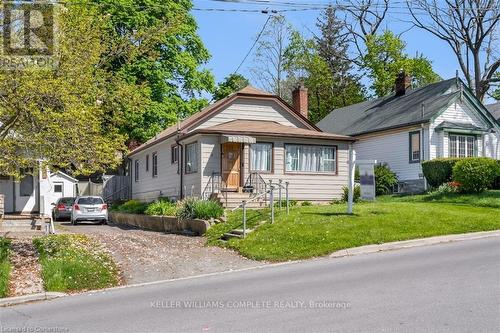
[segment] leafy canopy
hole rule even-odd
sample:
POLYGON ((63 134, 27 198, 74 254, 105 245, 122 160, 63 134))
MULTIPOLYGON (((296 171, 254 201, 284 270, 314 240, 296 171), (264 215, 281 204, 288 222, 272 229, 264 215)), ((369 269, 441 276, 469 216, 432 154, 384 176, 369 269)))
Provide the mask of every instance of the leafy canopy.
POLYGON ((107 119, 101 103, 103 96, 111 96, 112 92, 103 88, 107 79, 100 66, 100 59, 106 48, 107 40, 101 29, 106 23, 106 19, 98 15, 94 7, 82 6, 57 7, 59 27, 57 32, 59 41, 58 56, 59 67, 55 70, 28 67, 24 70, 8 71, 0 72, 0 156, 0 174, 7 175, 20 176, 20 170, 26 168, 36 168, 40 160, 47 165, 75 170, 75 174, 89 174, 116 167, 119 161, 119 152, 123 151, 124 137, 112 127, 106 125, 106 121, 114 122, 112 118, 107 119))
POLYGON ((249 81, 241 74, 233 73, 228 76, 221 82, 219 84, 215 90, 213 96, 213 100, 219 100, 226 97, 235 92, 249 85, 249 81))
POLYGON ((209 102, 200 96, 204 91, 212 92, 214 88, 214 81, 211 71, 199 68, 208 61, 210 56, 197 32, 197 24, 190 12, 192 5, 191 0, 89 0, 96 4, 101 14, 110 18, 106 30, 111 37, 112 44, 104 58, 106 70, 114 76, 118 76, 135 86, 136 97, 144 99, 142 107, 138 109, 125 103, 120 105, 119 101, 106 105, 107 113, 111 114, 116 113, 116 107, 119 106, 121 121, 118 127, 120 133, 128 135, 129 141, 143 142, 177 121, 198 111, 209 102))
POLYGON ((379 98, 380 97, 390 94, 393 90, 396 77, 401 70, 412 77, 414 87, 419 87, 440 80, 440 77, 433 71, 431 62, 423 56, 410 57, 405 52, 406 43, 392 32, 388 30, 379 35, 369 35, 366 42, 367 52, 363 59, 364 67, 372 81, 371 88, 379 98))

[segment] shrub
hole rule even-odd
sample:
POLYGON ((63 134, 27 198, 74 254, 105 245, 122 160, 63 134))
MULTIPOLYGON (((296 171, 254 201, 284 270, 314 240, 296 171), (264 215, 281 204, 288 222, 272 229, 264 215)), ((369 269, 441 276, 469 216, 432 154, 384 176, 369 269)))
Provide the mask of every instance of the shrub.
POLYGON ((123 204, 113 209, 114 210, 119 212, 135 214, 144 214, 145 211, 148 205, 147 203, 140 202, 136 200, 129 200, 123 204))
POLYGON ((167 216, 175 216, 176 214, 177 208, 176 204, 175 204, 168 200, 160 200, 160 199, 148 205, 144 212, 146 215, 167 216))
POLYGON ((191 219, 196 218, 201 219, 220 218, 224 214, 224 210, 222 206, 218 202, 211 200, 201 200, 194 198, 186 198, 178 203, 177 208, 177 216, 181 219, 191 219))
POLYGON ((375 187, 376 195, 390 194, 393 190, 393 187, 398 183, 398 179, 395 172, 392 171, 386 163, 375 165, 374 171, 375 177, 375 187))
POLYGON ((439 194, 443 194, 458 193, 459 191, 460 183, 451 181, 453 182, 451 182, 445 183, 439 186, 434 193, 439 194))
MULTIPOLYGON (((361 189, 359 184, 355 184, 354 188, 353 197, 353 202, 357 202, 360 200, 361 194, 361 189)), ((348 202, 348 187, 344 186, 342 188, 343 192, 341 200, 343 202, 348 202)))
POLYGON ((9 240, 2 237, 0 240, 0 298, 7 296, 8 290, 8 284, 10 273, 11 266, 8 259, 10 244, 9 240))
POLYGON ((312 206, 312 202, 308 201, 303 201, 301 204, 301 206, 312 206))
POLYGON ((464 158, 455 163, 452 174, 453 180, 461 184, 459 190, 464 193, 479 193, 489 188, 493 183, 498 173, 498 164, 494 159, 483 157, 472 157, 470 158, 464 158))
POLYGON ((431 187, 436 188, 443 184, 452 181, 452 173, 453 167, 461 158, 438 158, 431 160, 422 162, 422 170, 425 177, 428 183, 431 187))

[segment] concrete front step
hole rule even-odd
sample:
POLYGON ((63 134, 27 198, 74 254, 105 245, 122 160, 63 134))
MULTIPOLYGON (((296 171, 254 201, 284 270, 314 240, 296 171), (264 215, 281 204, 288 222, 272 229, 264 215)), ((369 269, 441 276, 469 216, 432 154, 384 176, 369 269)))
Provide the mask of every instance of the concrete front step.
POLYGON ((9 218, 8 220, 0 220, 0 231, 4 232, 11 231, 16 232, 21 231, 25 231, 42 230, 42 221, 39 219, 13 219, 9 218))

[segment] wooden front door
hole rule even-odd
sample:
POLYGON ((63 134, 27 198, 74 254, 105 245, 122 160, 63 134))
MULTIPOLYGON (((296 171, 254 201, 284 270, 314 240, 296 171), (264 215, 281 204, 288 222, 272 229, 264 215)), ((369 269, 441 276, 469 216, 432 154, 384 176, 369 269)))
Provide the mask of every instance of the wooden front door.
POLYGON ((235 190, 240 187, 240 173, 241 151, 241 143, 223 143, 222 146, 222 154, 221 158, 222 166, 222 175, 223 179, 226 183, 228 189, 235 190))

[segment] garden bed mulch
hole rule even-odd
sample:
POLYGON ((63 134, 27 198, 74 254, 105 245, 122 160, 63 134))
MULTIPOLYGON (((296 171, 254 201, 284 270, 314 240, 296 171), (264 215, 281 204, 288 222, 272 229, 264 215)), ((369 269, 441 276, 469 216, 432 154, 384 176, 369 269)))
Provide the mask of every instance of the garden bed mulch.
POLYGON ((9 296, 18 296, 42 292, 44 291, 43 286, 43 282, 41 276, 41 267, 38 261, 38 255, 34 246, 33 246, 31 238, 12 239, 11 250, 9 258, 12 266, 9 282, 9 296))

